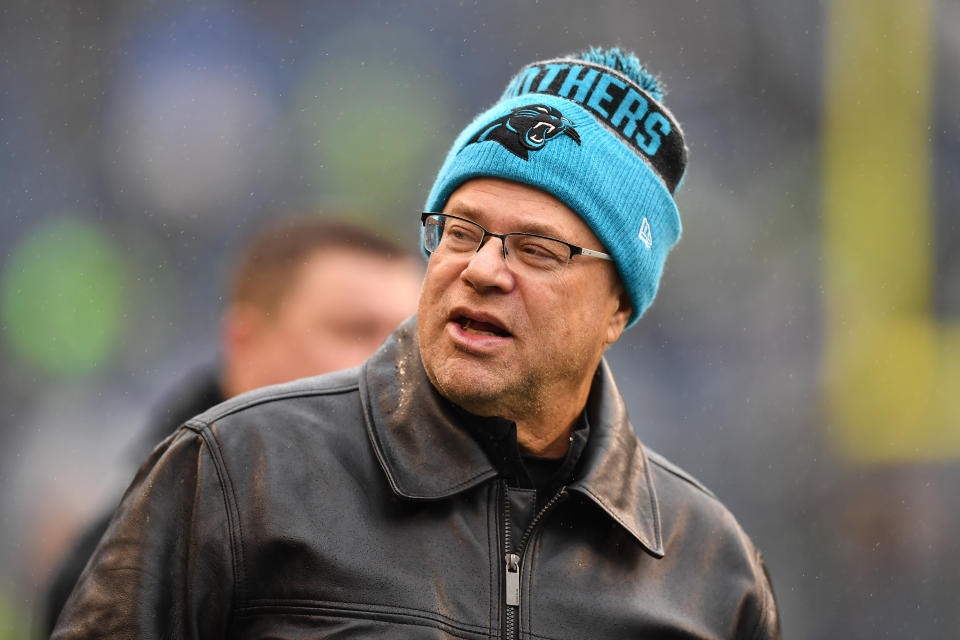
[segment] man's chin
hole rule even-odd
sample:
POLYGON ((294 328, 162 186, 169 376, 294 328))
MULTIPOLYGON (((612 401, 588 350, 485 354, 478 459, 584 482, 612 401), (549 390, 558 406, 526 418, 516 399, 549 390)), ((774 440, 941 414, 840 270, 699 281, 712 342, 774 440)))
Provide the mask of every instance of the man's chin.
POLYGON ((452 393, 449 399, 463 409, 475 415, 486 417, 494 416, 507 417, 509 413, 503 403, 497 395, 482 395, 475 392, 476 391, 471 389, 469 393, 452 393))
POLYGON ((478 367, 461 366, 448 360, 445 367, 429 375, 431 382, 444 397, 469 412, 482 416, 503 415, 505 407, 505 379, 499 372, 487 371, 474 371, 478 367))

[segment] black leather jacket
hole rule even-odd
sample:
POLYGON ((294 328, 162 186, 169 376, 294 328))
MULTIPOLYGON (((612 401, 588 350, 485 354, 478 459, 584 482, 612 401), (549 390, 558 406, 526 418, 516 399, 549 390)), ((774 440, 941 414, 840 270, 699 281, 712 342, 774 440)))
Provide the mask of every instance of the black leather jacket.
POLYGON ((606 365, 601 363, 586 412, 591 432, 572 481, 543 505, 534 506, 535 492, 507 488, 476 441, 455 421, 459 413, 428 383, 419 358, 415 321, 410 320, 363 367, 253 392, 226 402, 193 419, 158 447, 140 470, 61 616, 54 638, 503 638, 779 638, 776 604, 759 554, 722 503, 687 475, 640 445, 606 365))
MULTIPOLYGON (((219 368, 208 365, 193 371, 163 395, 145 428, 135 441, 124 465, 131 474, 156 445, 176 430, 184 421, 225 400, 219 380, 221 376, 219 368)), ((46 637, 50 635, 67 599, 110 522, 112 515, 112 508, 99 514, 75 540, 66 553, 48 585, 42 601, 43 607, 38 616, 38 628, 42 629, 46 637)))

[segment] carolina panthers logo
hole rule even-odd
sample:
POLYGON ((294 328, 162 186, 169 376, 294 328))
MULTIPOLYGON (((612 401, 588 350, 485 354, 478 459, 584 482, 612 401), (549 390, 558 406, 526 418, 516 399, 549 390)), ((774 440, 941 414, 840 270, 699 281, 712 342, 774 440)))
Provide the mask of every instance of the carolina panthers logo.
POLYGON ((536 151, 544 147, 548 141, 562 134, 568 136, 580 145, 580 137, 570 120, 564 117, 557 109, 539 104, 534 104, 515 109, 507 116, 497 119, 472 138, 467 144, 477 143, 490 140, 499 143, 509 151, 524 160, 528 160, 529 151, 536 151))

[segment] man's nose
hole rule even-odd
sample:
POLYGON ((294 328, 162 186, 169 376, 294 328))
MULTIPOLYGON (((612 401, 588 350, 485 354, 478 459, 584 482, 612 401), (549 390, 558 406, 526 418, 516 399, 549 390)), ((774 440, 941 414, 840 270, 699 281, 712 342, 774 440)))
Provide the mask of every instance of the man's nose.
POLYGON ((507 258, 507 253, 505 245, 505 238, 495 236, 487 234, 481 242, 481 246, 479 247, 477 252, 481 251, 488 245, 494 245, 497 251, 498 249, 501 256, 505 261, 507 258))
POLYGON ((515 283, 513 273, 507 263, 502 239, 492 236, 488 236, 478 250, 470 258, 462 273, 462 277, 472 286, 478 290, 493 288, 508 291, 512 289, 515 283))

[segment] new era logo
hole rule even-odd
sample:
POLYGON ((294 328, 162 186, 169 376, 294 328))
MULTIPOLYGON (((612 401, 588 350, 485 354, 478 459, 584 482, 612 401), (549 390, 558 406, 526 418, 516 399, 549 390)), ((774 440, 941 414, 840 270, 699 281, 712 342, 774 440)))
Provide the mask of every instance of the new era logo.
POLYGON ((645 216, 642 221, 641 228, 638 235, 639 238, 648 249, 651 249, 653 244, 652 233, 649 223, 645 216))

